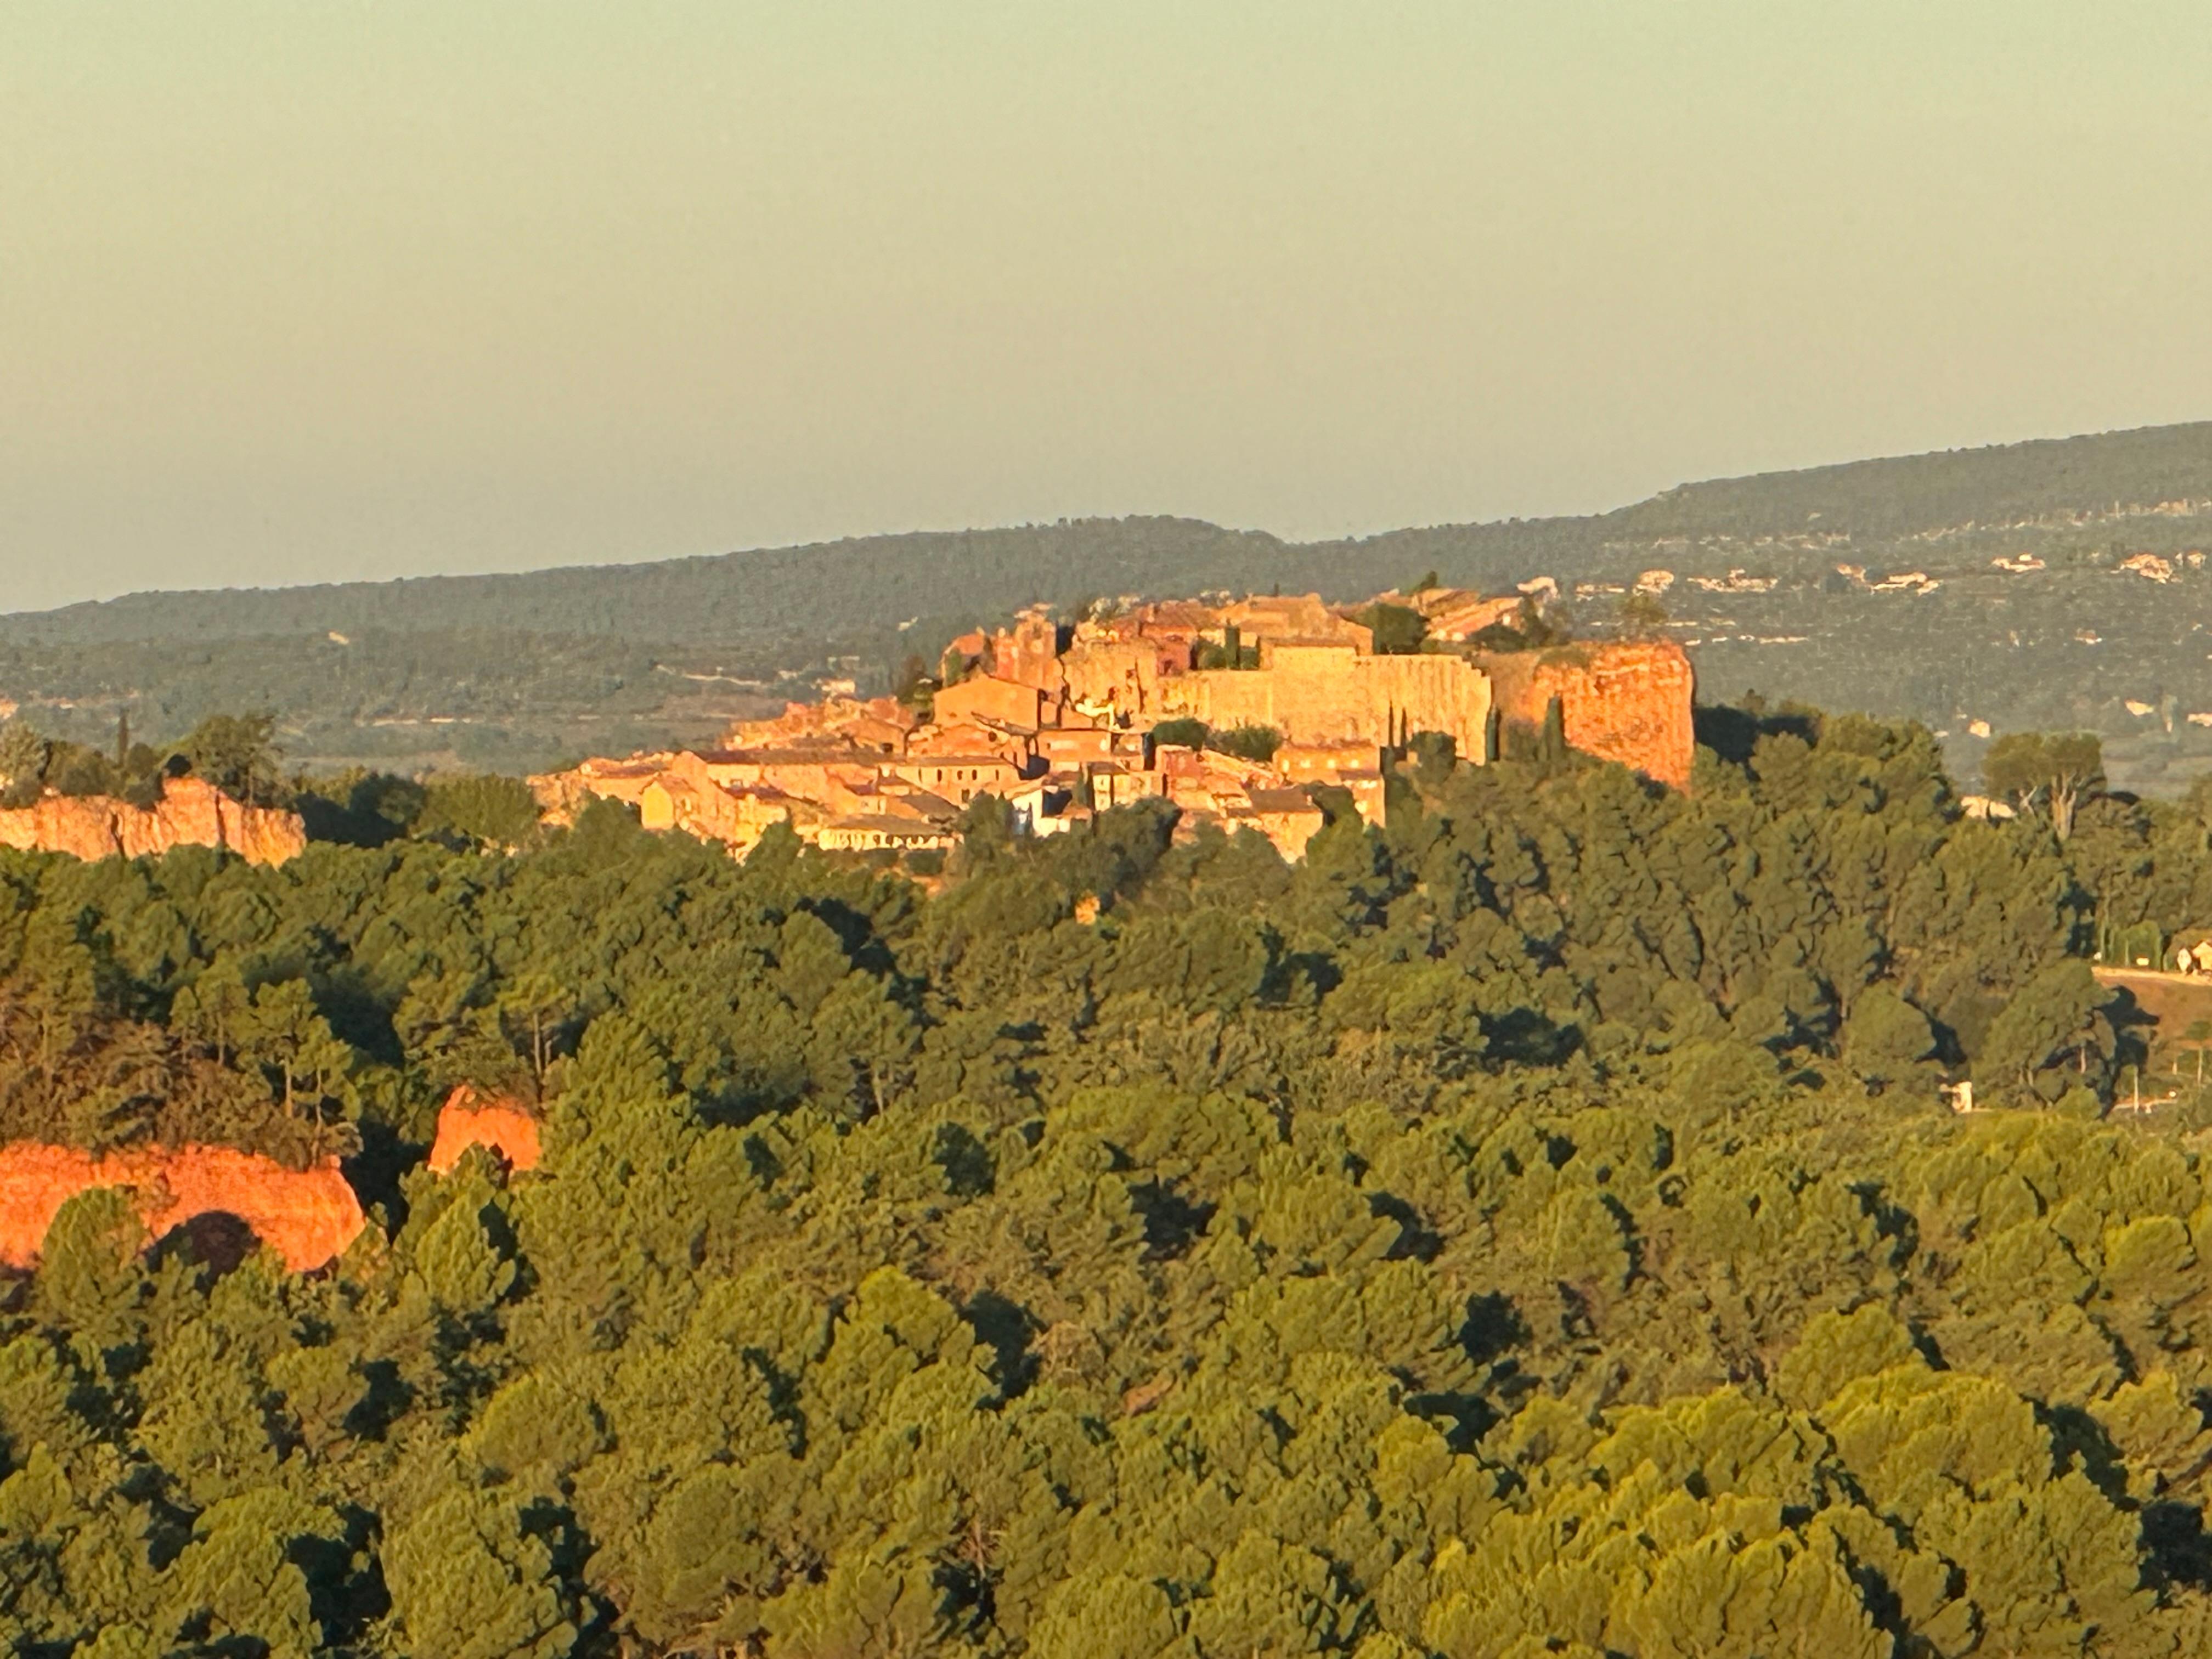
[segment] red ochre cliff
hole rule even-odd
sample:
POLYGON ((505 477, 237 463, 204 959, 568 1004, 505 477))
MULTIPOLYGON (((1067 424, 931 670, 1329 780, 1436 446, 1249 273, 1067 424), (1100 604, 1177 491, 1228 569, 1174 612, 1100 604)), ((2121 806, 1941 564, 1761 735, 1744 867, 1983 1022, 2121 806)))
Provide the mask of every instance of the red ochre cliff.
POLYGON ((262 1155, 216 1146, 133 1148, 99 1157, 70 1147, 21 1141, 0 1147, 0 1264, 19 1268, 33 1266, 55 1215, 69 1199, 94 1188, 125 1188, 153 1240, 196 1217, 234 1215, 296 1272, 319 1268, 342 1255, 366 1224, 359 1202, 334 1158, 302 1171, 291 1170, 262 1155))
POLYGON ((1504 720, 1540 729, 1553 696, 1560 701, 1565 738, 1571 748, 1602 759, 1614 760, 1679 790, 1689 787, 1694 757, 1694 674, 1686 652, 1674 641, 1580 643, 1553 651, 1484 656, 1480 665, 1492 677, 1497 706, 1504 720))
POLYGON ((0 845, 21 850, 64 853, 87 860, 161 854, 180 845, 227 848, 252 863, 279 864, 301 853, 307 843, 302 820, 295 813, 242 804, 202 780, 187 777, 167 780, 160 804, 146 809, 106 796, 72 797, 49 793, 28 807, 0 810, 0 845))
POLYGON ((441 1176, 453 1170, 470 1146, 482 1145, 498 1155, 514 1171, 534 1170, 540 1158, 539 1126, 534 1115, 512 1097, 488 1096, 465 1082, 453 1090, 441 1110, 435 1137, 428 1158, 428 1168, 441 1176))

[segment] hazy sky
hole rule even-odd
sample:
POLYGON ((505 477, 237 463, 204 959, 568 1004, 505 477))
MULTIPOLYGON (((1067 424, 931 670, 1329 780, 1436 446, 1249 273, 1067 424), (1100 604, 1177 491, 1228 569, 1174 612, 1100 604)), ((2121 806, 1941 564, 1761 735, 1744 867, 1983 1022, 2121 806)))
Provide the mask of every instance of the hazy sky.
POLYGON ((11 0, 0 6, 0 610, 160 586, 265 583, 653 557, 884 530, 1164 511, 1299 536, 1605 507, 1688 478, 2212 415, 2212 5, 2068 0, 1677 0, 1170 3, 651 3, 11 0))

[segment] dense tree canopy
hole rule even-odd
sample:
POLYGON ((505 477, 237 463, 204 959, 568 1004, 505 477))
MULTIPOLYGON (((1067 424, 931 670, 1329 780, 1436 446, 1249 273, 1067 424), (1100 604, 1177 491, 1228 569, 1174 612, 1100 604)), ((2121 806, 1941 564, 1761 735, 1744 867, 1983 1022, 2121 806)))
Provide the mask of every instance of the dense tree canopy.
POLYGON ((345 1152, 374 1224, 331 1271, 289 1278, 265 1251, 222 1273, 103 1191, 71 1200, 0 1316, 0 1637, 19 1655, 556 1655, 1522 1656, 2191 1654, 2212 1643, 2207 1540, 2212 1176, 2188 1131, 2099 1121, 2139 1030, 2084 965, 2099 924, 2212 919, 2212 849, 2192 814, 2096 799, 2063 846, 2045 820, 1968 821, 1917 727, 1751 715, 1738 762, 1705 751, 1691 794, 1579 762, 1468 767, 1434 743, 1393 775, 1387 833, 1338 813, 1292 866, 1255 836, 1180 835, 1158 806, 1103 814, 1093 833, 1021 845, 981 810, 941 881, 816 854, 775 834, 743 862, 599 805, 566 831, 509 833, 494 785, 268 870, 193 848, 137 864, 0 855, 0 1107, 8 1133, 104 1145, 147 1137, 345 1152), (419 1163, 442 1092, 459 1080, 515 1091, 544 1113, 545 1163, 513 1176, 481 1151, 438 1178, 419 1163), (1937 1085, 1968 1076, 2000 1109, 1954 1117, 1937 1085))

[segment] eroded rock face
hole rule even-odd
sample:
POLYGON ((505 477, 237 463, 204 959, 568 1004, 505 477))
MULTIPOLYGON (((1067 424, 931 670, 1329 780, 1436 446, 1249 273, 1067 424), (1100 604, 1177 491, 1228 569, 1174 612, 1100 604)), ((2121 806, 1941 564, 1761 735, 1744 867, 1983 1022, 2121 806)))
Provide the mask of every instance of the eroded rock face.
POLYGON ((466 1083, 456 1086, 441 1109, 428 1166, 436 1174, 450 1173, 471 1146, 483 1146, 497 1154, 512 1170, 521 1171, 535 1169, 540 1158, 539 1124, 535 1115, 520 1102, 510 1097, 489 1096, 466 1083))
POLYGON ((1687 789, 1694 760, 1694 674, 1687 653, 1673 640, 1581 643, 1556 651, 1484 658, 1483 667, 1491 674, 1502 716, 1532 728, 1541 727, 1551 697, 1559 697, 1566 742, 1577 750, 1622 763, 1672 787, 1687 789))
POLYGON ((55 1215, 69 1199, 93 1188, 116 1187, 128 1191, 152 1241, 201 1216, 234 1215, 295 1272, 325 1267, 349 1248, 366 1224, 358 1200, 334 1158, 302 1171, 291 1170, 265 1157, 227 1147, 133 1148, 98 1157, 74 1148, 19 1141, 0 1148, 0 1263, 19 1269, 33 1266, 55 1215))
POLYGON ((50 793, 27 808, 0 810, 0 844, 20 850, 59 852, 88 860, 161 854, 182 845, 227 848, 252 863, 279 864, 303 851, 307 841, 302 819, 295 813, 242 804, 202 780, 187 777, 166 781, 161 801, 149 810, 110 796, 70 797, 50 793))

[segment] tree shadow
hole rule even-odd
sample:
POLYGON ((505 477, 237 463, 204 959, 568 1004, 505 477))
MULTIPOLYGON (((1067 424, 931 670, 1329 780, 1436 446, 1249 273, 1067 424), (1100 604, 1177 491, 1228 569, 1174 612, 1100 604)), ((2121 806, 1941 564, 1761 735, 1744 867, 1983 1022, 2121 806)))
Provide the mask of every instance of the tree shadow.
POLYGON ((164 1233, 149 1253, 149 1265, 156 1269, 176 1258, 201 1268, 204 1284, 233 1273, 261 1243, 252 1225, 234 1212, 211 1209, 186 1218, 164 1233))
POLYGON ((1370 1212, 1396 1223, 1401 1233, 1385 1259, 1431 1261, 1442 1249, 1443 1240, 1414 1206, 1385 1191, 1370 1194, 1370 1212))
POLYGON ((1817 726, 1812 716, 1796 712, 1768 712, 1762 707, 1723 706, 1697 706, 1692 712, 1694 740, 1698 746, 1711 750, 1723 761, 1737 766, 1748 765, 1760 737, 1784 734, 1795 735, 1811 745, 1817 740, 1817 726))
POLYGON ((1479 1365, 1490 1364, 1530 1339, 1530 1331, 1513 1302, 1502 1291, 1494 1291, 1468 1299, 1466 1316, 1459 1334, 1460 1343, 1472 1361, 1479 1365))
POLYGON ((429 1147, 403 1139, 391 1125, 375 1117, 364 1117, 358 1124, 360 1149, 341 1162, 341 1170, 365 1211, 381 1205, 393 1234, 404 1224, 410 1210, 401 1187, 401 1177, 422 1160, 429 1147))
POLYGON ((1029 1310, 999 1293, 987 1289, 975 1293, 960 1310, 980 1341, 994 1353, 992 1369, 1003 1399, 1011 1400, 1025 1391, 1035 1379, 1040 1362, 1030 1346, 1042 1327, 1029 1310))
POLYGON ((1217 1206, 1208 1203, 1193 1202, 1182 1195, 1172 1184, 1156 1180, 1128 1188, 1131 1203, 1145 1226, 1146 1254, 1155 1261, 1173 1260, 1184 1255, 1207 1230, 1217 1206))
POLYGON ((2186 1585, 2200 1590, 2212 1586, 2212 1539, 2204 1530, 2203 1512, 2193 1504, 2175 1500, 2163 1500, 2147 1504, 2142 1511, 2142 1534, 2147 1562, 2147 1577, 2157 1583, 2186 1585))

